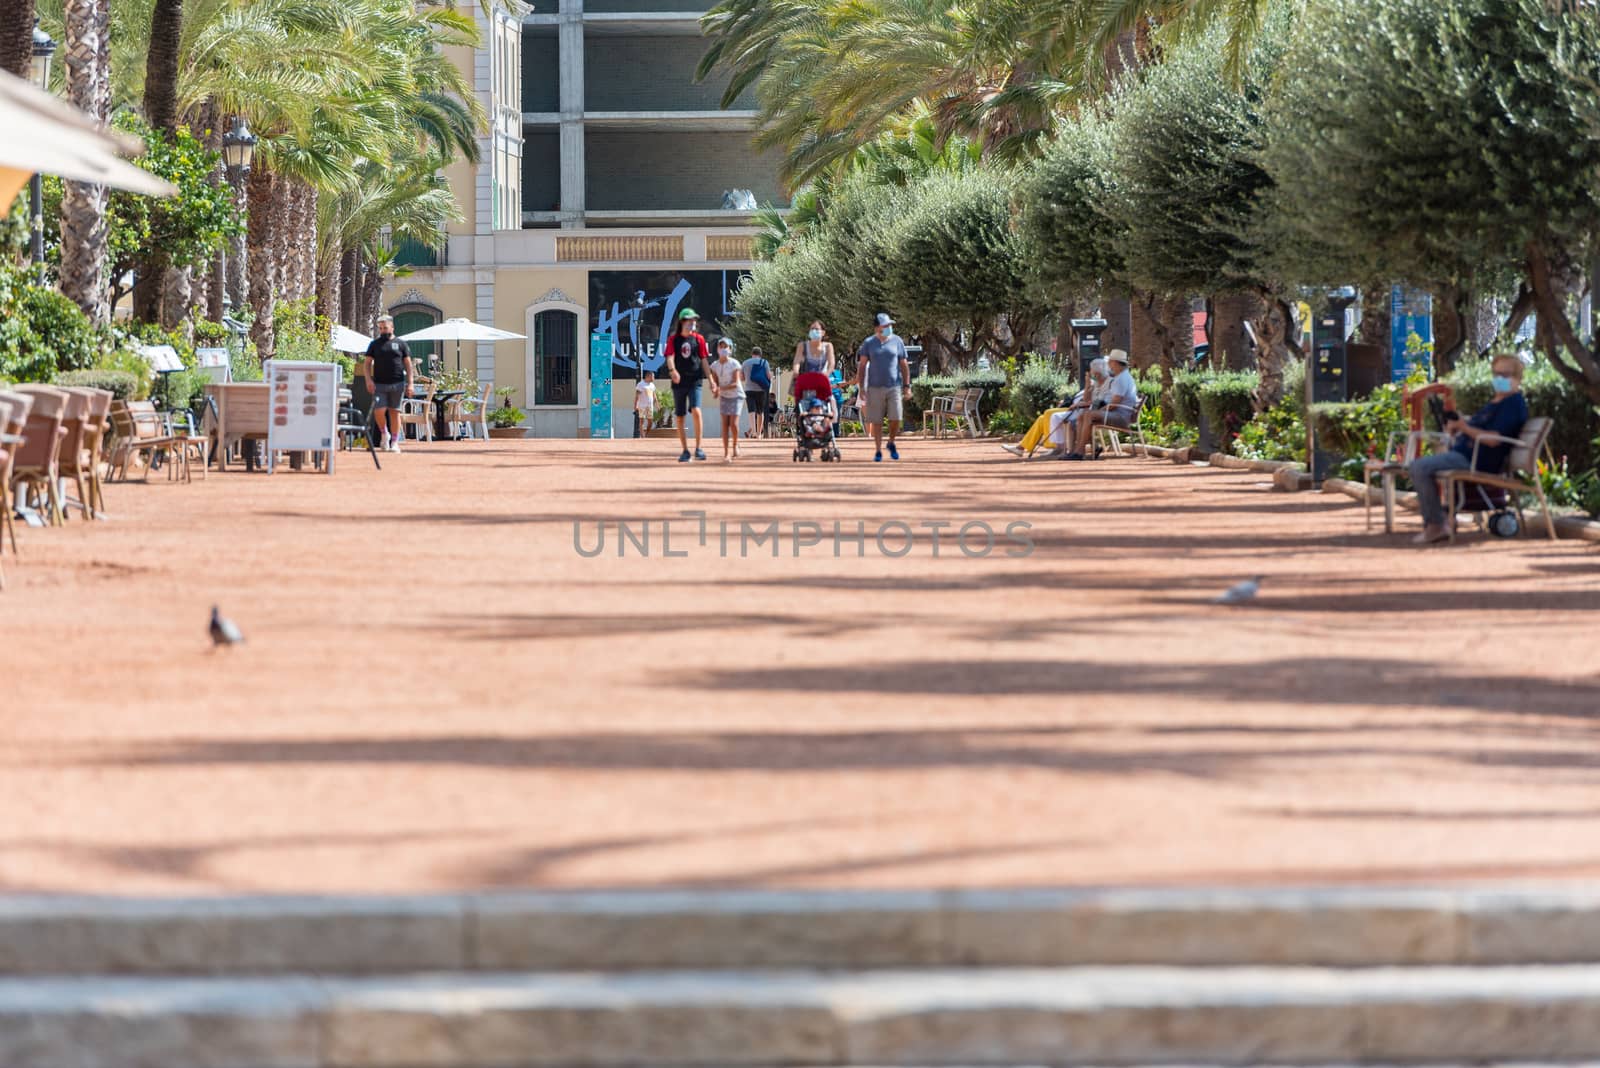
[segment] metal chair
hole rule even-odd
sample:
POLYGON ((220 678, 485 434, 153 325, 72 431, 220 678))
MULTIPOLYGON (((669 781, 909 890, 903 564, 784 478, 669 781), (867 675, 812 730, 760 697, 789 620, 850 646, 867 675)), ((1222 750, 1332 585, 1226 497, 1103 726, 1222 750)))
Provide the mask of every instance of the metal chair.
POLYGON ((1148 448, 1140 418, 1145 399, 1141 393, 1132 405, 1110 405, 1104 411, 1126 410, 1130 413, 1129 426, 1125 428, 1099 423, 1092 425, 1091 442, 1097 451, 1109 446, 1112 456, 1123 457, 1122 442, 1124 434, 1129 438, 1129 455, 1136 455, 1135 448, 1145 448, 1148 457, 1148 448))

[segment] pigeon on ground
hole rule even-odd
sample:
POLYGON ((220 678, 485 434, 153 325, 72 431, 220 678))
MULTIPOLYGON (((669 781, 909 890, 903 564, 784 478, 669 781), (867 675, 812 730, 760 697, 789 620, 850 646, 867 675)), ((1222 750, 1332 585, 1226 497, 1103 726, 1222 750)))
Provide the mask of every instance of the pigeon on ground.
POLYGON ((238 627, 230 620, 220 614, 219 608, 214 605, 212 609, 209 630, 210 636, 214 647, 227 646, 244 642, 244 638, 238 627))
POLYGON ((1265 576, 1257 575, 1231 587, 1212 601, 1217 604, 1239 604, 1250 600, 1255 597, 1265 576))

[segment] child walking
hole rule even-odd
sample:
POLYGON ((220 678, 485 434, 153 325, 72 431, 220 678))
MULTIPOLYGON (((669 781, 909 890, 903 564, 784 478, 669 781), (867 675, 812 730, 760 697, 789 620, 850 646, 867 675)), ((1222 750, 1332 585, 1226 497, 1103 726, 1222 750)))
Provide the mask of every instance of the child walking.
POLYGON ((645 370, 636 385, 634 412, 635 419, 634 428, 634 438, 645 438, 652 424, 656 397, 654 371, 645 370))
POLYGON ((730 463, 738 457, 739 425, 745 398, 745 389, 741 365, 733 358, 734 344, 729 338, 723 337, 717 341, 717 359, 712 365, 713 379, 718 391, 723 446, 725 463, 730 463))

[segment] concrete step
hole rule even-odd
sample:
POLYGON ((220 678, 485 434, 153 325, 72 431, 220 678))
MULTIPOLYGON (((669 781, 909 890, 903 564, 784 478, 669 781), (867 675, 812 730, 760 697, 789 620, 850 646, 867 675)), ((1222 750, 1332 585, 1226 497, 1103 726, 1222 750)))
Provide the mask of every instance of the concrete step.
POLYGON ((1600 1058, 1600 966, 1510 968, 1310 969, 1106 968, 883 971, 854 974, 807 972, 546 973, 348 978, 57 978, 0 980, 0 1064, 15 1068, 629 1068, 637 1066, 1006 1066, 1039 1065, 1433 1063, 1600 1058))
POLYGON ((417 972, 760 968, 861 969, 953 966, 1204 965, 1395 965, 1600 963, 1600 889, 1558 888, 1516 890, 1204 890, 893 892, 689 892, 493 894, 402 898, 286 897, 162 900, 85 897, 0 897, 0 975, 140 974, 165 975, 382 974, 417 972))

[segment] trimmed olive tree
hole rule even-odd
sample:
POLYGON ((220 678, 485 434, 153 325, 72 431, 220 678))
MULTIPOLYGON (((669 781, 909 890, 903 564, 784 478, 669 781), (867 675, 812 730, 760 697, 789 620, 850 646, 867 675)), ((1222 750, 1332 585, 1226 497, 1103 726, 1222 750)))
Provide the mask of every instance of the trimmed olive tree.
POLYGON ((884 272, 889 307, 912 329, 964 359, 984 349, 1012 356, 1030 347, 1052 304, 1032 282, 1026 237, 1012 226, 1013 183, 1005 174, 978 169, 967 173, 931 176, 914 185, 909 208, 892 228, 885 262, 861 264, 862 269, 884 272))
POLYGON ((1160 342, 1163 378, 1168 384, 1176 355, 1189 347, 1188 294, 1251 293, 1260 298, 1255 324, 1260 382, 1254 402, 1260 411, 1281 398, 1285 365, 1299 352, 1285 288, 1264 269, 1255 241, 1266 204, 1261 195, 1271 181, 1257 158, 1263 122, 1261 99, 1277 65, 1279 34, 1270 33, 1251 55, 1237 87, 1224 71, 1222 38, 1215 32, 1173 52, 1121 95, 1115 107, 1111 151, 1117 170, 1104 209, 1119 226, 1124 278, 1138 306, 1151 321, 1160 342))
POLYGON ((1378 277, 1474 289, 1512 271, 1522 287, 1514 317, 1538 310, 1540 345, 1563 376, 1600 404, 1600 363, 1569 317, 1570 298, 1600 236, 1600 22, 1592 12, 1538 0, 1329 0, 1313 7, 1286 64, 1297 76, 1283 81, 1271 100, 1263 163, 1275 184, 1278 262, 1307 283, 1378 277))

